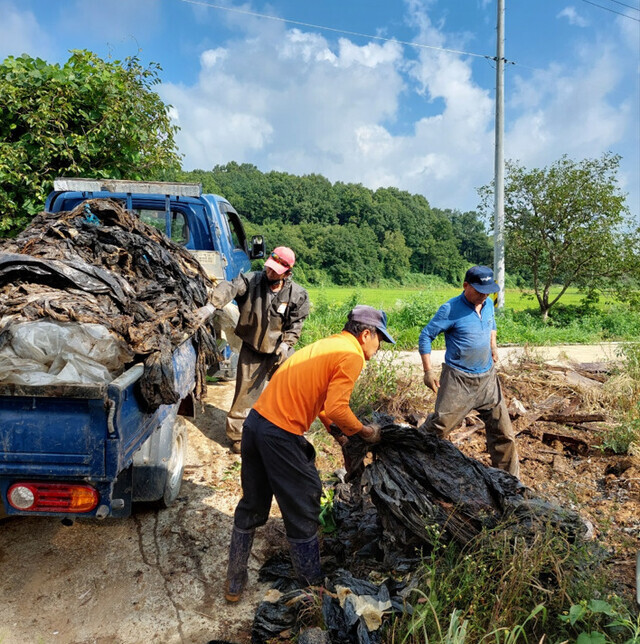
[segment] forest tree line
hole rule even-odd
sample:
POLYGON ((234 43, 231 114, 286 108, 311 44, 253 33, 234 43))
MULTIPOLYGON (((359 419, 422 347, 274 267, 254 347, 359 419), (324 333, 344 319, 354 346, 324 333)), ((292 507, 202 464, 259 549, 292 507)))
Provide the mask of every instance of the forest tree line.
POLYGON ((475 212, 464 212, 432 208, 424 196, 390 187, 371 190, 359 184, 332 182, 318 174, 301 176, 275 171, 263 173, 255 165, 231 162, 208 171, 197 170, 179 173, 176 179, 201 183, 205 192, 221 194, 231 202, 244 220, 248 234, 264 234, 268 250, 279 245, 288 245, 297 253, 296 276, 309 284, 368 285, 385 280, 408 282, 417 274, 438 276, 447 283, 460 284, 470 263, 492 264, 493 247, 484 224, 475 212))

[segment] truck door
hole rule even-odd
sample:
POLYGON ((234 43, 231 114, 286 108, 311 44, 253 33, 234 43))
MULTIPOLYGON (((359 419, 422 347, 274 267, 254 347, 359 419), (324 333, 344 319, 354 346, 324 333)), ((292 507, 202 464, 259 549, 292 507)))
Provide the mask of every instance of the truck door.
POLYGON ((232 279, 240 273, 249 271, 251 267, 251 263, 248 257, 248 251, 246 234, 238 213, 235 210, 228 202, 219 201, 218 204, 222 217, 222 224, 226 229, 231 246, 231 252, 229 253, 228 264, 225 269, 227 279, 232 279))

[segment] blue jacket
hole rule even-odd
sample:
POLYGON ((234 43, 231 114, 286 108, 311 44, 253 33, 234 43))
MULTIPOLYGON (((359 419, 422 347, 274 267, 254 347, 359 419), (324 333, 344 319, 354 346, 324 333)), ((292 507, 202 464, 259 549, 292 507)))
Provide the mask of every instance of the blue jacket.
POLYGON ((431 345, 436 336, 444 331, 446 348, 445 363, 452 367, 468 373, 485 373, 494 365, 491 350, 491 332, 496 330, 493 301, 488 297, 483 304, 480 315, 476 313, 474 305, 462 293, 442 305, 431 320, 422 330, 419 339, 419 351, 420 355, 431 353, 431 345))

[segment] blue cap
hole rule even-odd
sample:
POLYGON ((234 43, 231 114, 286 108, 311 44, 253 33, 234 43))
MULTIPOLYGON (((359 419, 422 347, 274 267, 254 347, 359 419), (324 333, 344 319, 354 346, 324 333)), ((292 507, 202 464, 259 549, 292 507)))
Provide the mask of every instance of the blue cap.
POLYGON ((494 277, 492 269, 486 266, 479 265, 470 268, 466 273, 464 281, 471 285, 474 289, 480 293, 485 294, 497 293, 500 289, 499 285, 494 281, 494 277))
POLYGON ((348 319, 375 328, 382 336, 384 340, 392 344, 396 343, 387 331, 387 317, 385 312, 366 305, 356 305, 348 315, 348 319))

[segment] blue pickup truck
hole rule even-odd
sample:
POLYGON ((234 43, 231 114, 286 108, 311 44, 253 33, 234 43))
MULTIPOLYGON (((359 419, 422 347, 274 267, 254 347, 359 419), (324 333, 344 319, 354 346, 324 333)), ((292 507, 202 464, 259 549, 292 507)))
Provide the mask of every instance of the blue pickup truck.
MULTIPOLYGON (((0 384, 0 515, 57 516, 69 520, 80 517, 122 517, 130 514, 132 503, 138 501, 153 502, 162 507, 170 505, 178 495, 186 457, 186 431, 182 417, 194 415, 193 391, 195 384, 196 352, 189 337, 173 351, 174 388, 180 399, 178 403, 161 406, 153 412, 144 411, 138 389, 144 366, 136 364, 109 383, 40 385, 0 384)), ((46 203, 48 212, 68 211, 87 199, 106 198, 122 200, 126 207, 193 252, 213 280, 230 279, 250 268, 250 260, 264 256, 264 242, 260 236, 253 237, 250 248, 240 218, 231 205, 223 197, 202 194, 197 184, 61 179, 56 181, 46 203)), ((203 321, 215 313, 211 304, 196 313, 203 321)))

